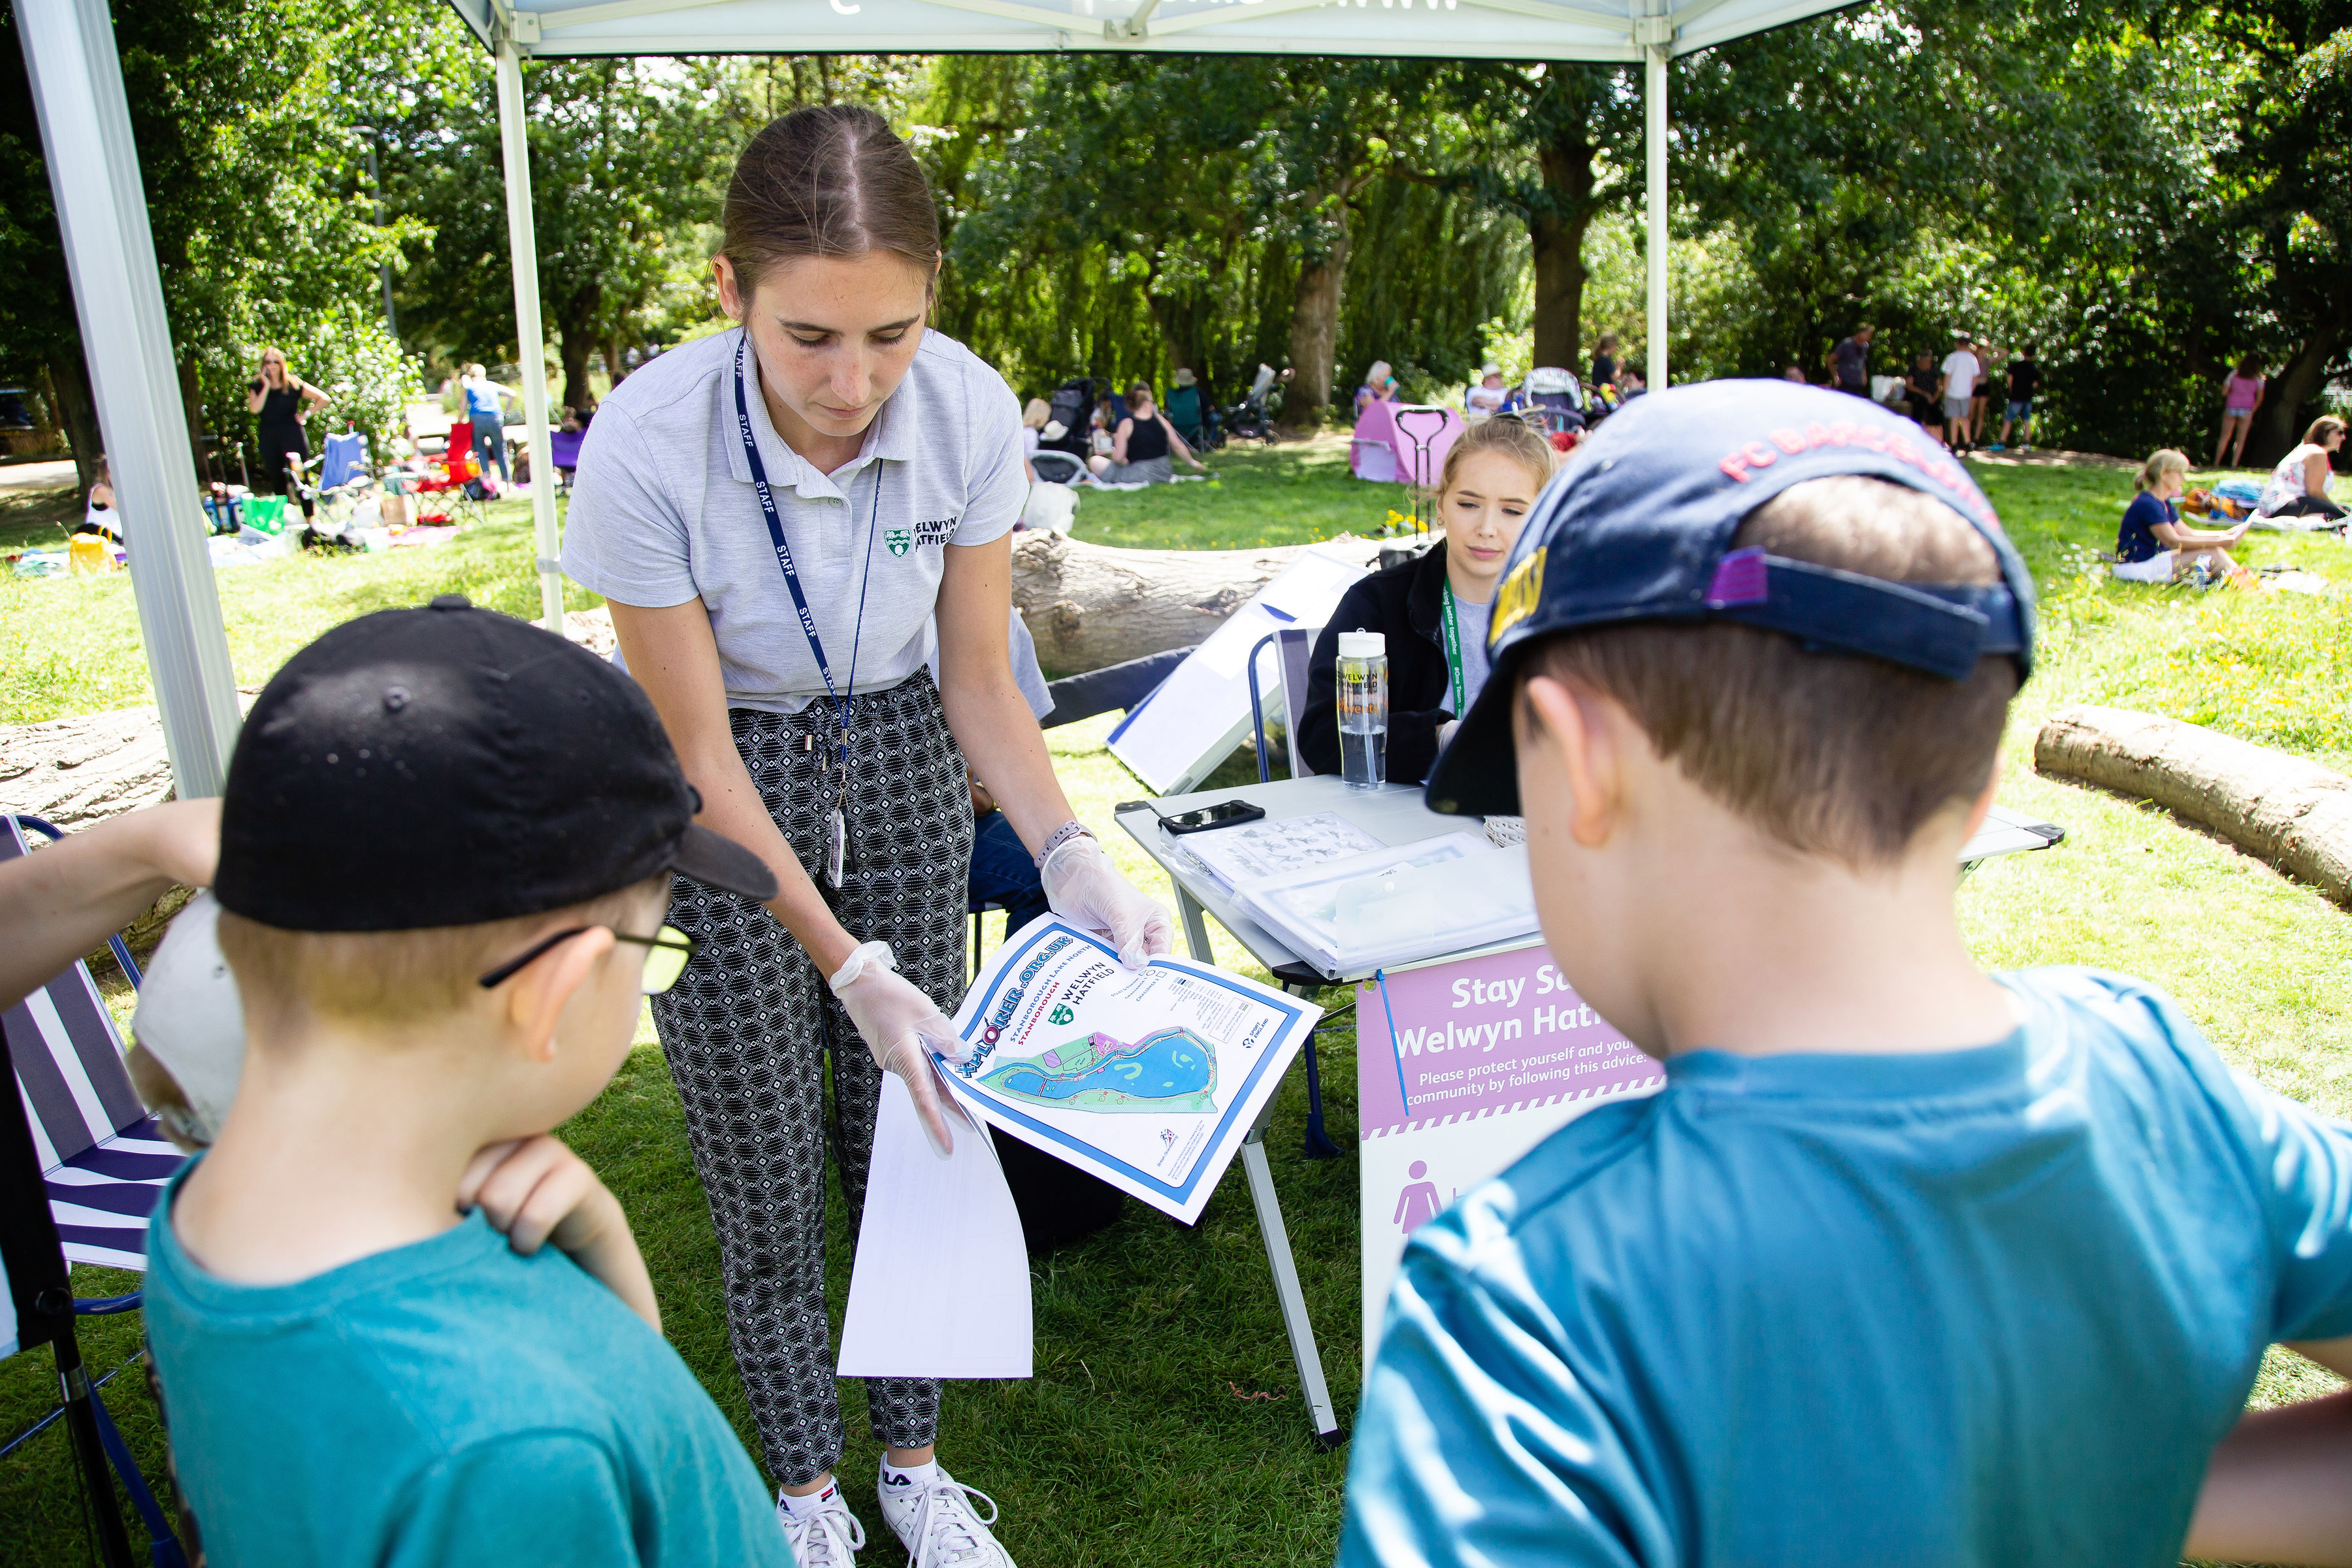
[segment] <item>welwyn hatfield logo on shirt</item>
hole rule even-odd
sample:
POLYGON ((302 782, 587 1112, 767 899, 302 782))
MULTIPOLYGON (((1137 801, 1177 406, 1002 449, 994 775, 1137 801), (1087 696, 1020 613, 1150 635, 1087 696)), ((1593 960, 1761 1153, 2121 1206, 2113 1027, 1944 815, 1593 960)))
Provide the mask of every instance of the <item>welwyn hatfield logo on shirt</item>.
POLYGON ((936 544, 944 545, 951 541, 961 518, 951 518, 945 520, 925 521, 913 529, 895 528, 885 531, 885 542, 893 557, 904 557, 911 549, 936 544))

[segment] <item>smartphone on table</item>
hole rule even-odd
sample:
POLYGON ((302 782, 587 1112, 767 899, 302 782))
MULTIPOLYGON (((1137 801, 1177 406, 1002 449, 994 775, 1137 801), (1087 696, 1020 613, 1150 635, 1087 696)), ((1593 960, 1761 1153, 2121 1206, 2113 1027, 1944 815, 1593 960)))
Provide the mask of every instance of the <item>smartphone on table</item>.
POLYGON ((1265 815, 1263 808, 1242 800, 1235 799, 1180 814, 1160 816, 1160 824, 1172 835, 1184 835, 1235 826, 1263 818, 1265 815))

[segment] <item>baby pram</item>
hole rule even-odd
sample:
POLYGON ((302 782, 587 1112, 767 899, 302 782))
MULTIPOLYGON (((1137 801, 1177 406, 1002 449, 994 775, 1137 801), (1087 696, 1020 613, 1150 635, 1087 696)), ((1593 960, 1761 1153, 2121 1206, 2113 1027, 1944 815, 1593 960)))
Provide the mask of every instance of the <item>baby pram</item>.
POLYGON ((1265 442, 1271 440, 1271 422, 1266 404, 1277 376, 1271 366, 1260 363, 1249 392, 1242 401, 1222 411, 1220 416, 1225 435, 1232 438, 1254 438, 1265 442))
POLYGON ((1583 431, 1588 423, 1583 398, 1572 372, 1558 367, 1538 367, 1530 371, 1526 382, 1527 396, 1519 416, 1525 422, 1548 434, 1583 431))
POLYGON ((1066 452, 1083 462, 1089 454, 1088 441, 1092 412, 1098 400, 1108 392, 1108 383, 1084 375, 1063 383, 1049 397, 1050 419, 1040 437, 1040 449, 1066 452), (1053 434, 1058 425, 1059 434, 1053 434))

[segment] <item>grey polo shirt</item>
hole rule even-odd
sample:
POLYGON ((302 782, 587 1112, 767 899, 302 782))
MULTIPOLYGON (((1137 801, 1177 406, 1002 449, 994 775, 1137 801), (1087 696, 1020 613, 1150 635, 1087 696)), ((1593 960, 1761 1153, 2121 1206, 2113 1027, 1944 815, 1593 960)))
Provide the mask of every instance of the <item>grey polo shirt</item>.
MULTIPOLYGON (((908 374, 877 416, 856 460, 828 475, 800 459, 775 433, 757 385, 756 354, 744 354, 748 407, 762 464, 836 686, 847 689, 855 648, 856 691, 888 689, 920 668, 948 546, 986 544, 1010 531, 1025 500, 1018 404, 1003 377, 959 342, 926 330, 908 374)), ((738 430, 731 379, 738 331, 731 329, 671 350, 625 379, 603 403, 582 447, 562 547, 562 571, 584 587, 625 605, 664 608, 699 599, 710 614, 729 706, 795 713, 825 692, 770 541, 738 430)))

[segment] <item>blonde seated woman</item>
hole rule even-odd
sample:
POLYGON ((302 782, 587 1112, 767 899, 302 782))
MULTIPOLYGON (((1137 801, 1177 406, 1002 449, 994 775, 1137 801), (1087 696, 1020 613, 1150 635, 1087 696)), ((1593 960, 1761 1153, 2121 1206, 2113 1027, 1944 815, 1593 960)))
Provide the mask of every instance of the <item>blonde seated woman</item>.
POLYGON ((2200 560, 2215 574, 2243 586, 2258 586, 2258 579, 2228 554, 2227 547, 2238 543, 2247 531, 2247 523, 2219 531, 2191 529, 2180 523, 2177 500, 2183 492, 2189 460, 2179 450, 2160 449, 2152 454, 2137 476, 2137 493, 2126 510, 2119 530, 2114 576, 2124 581, 2168 584, 2189 575, 2200 560))

